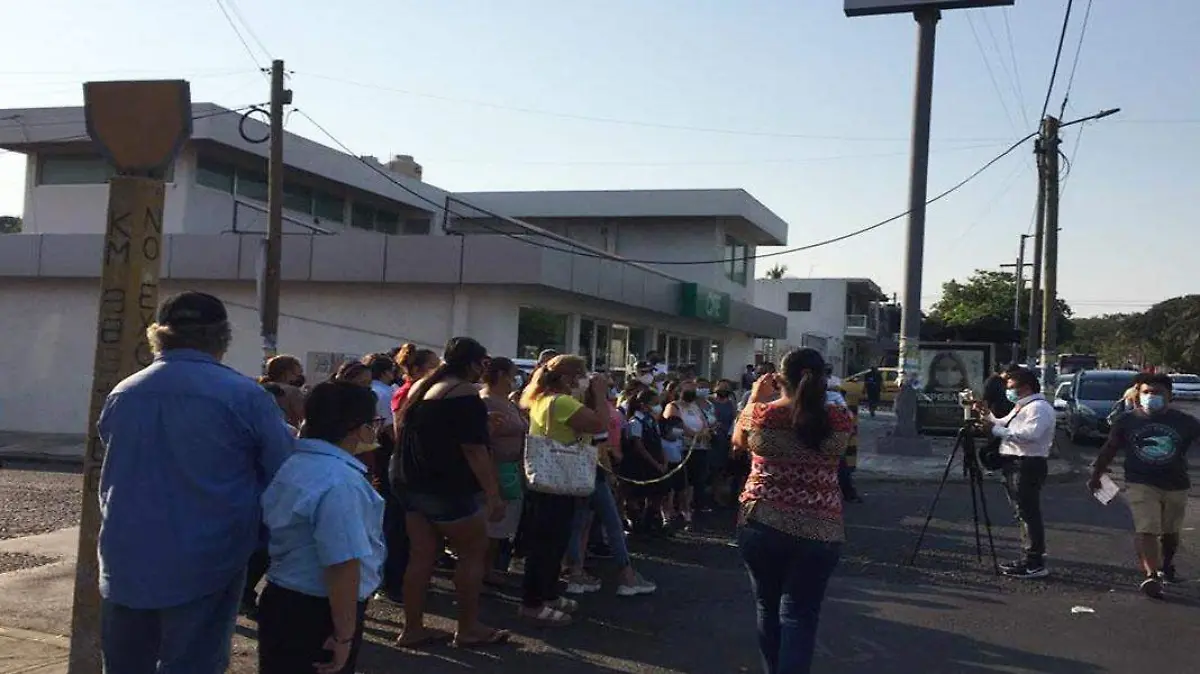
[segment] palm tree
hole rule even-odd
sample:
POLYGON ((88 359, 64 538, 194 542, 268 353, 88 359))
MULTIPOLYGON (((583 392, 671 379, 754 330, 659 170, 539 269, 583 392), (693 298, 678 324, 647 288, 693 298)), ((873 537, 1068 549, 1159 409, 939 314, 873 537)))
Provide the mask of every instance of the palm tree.
POLYGON ((765 278, 771 280, 779 280, 783 278, 787 271, 788 267, 784 265, 777 264, 769 269, 765 272, 765 278))

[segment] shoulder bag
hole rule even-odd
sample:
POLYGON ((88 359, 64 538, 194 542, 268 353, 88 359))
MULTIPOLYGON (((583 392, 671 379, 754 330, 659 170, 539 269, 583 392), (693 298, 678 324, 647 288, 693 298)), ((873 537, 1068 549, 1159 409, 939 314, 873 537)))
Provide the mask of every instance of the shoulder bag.
MULTIPOLYGON (((597 447, 583 442, 577 436, 574 443, 565 444, 545 435, 535 435, 531 433, 526 436, 523 461, 526 481, 530 491, 563 496, 582 497, 590 496, 595 488, 598 454, 597 447)), ((553 420, 553 405, 558 396, 548 404, 545 429, 548 433, 553 420)))

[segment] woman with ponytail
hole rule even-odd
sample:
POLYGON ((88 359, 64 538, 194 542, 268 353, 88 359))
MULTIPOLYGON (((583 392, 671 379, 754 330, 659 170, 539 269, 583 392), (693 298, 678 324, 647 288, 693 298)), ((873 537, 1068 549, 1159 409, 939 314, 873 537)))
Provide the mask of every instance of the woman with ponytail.
POLYGON ((808 348, 790 351, 782 360, 782 374, 764 374, 754 384, 731 439, 735 452, 749 452, 753 465, 741 496, 738 543, 756 595, 760 650, 765 674, 804 674, 810 671, 820 610, 828 580, 837 564, 844 535, 838 466, 853 427, 847 408, 827 399, 826 365, 820 353, 808 348))
POLYGON ((393 454, 390 470, 393 493, 399 495, 405 508, 410 553, 403 583, 405 626, 397 644, 409 648, 428 644, 445 636, 424 627, 424 610, 427 592, 443 537, 458 555, 454 578, 460 615, 454 641, 460 647, 478 647, 508 642, 510 633, 487 627, 479 622, 479 599, 485 573, 485 560, 488 544, 486 523, 502 521, 507 510, 499 492, 499 480, 489 452, 488 410, 476 387, 489 361, 486 349, 472 338, 454 337, 446 346, 443 363, 415 385, 405 404, 397 453, 393 454))

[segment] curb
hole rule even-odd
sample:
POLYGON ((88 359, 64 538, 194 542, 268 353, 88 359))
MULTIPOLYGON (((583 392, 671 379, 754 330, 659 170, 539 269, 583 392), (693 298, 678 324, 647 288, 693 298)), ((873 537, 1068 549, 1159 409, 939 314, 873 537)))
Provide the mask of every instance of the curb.
POLYGON ((0 468, 4 468, 8 463, 31 465, 83 466, 84 461, 83 456, 68 456, 29 452, 5 452, 0 449, 0 468))

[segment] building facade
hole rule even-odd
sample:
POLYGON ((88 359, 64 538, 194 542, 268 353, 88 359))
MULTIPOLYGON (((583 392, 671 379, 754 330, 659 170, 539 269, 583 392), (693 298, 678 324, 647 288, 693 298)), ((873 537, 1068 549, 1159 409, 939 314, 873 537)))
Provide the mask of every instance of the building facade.
MULTIPOLYGON (((545 347, 586 356, 592 367, 622 373, 649 351, 657 350, 674 366, 691 365, 710 376, 733 375, 754 358, 755 339, 785 337, 786 318, 756 305, 753 247, 785 244, 788 225, 743 190, 488 193, 452 194, 422 181, 411 157, 384 163, 348 155, 290 134, 285 140, 285 211, 279 351, 297 355, 321 372, 337 357, 385 350, 407 341, 438 349, 453 335, 474 335, 494 354, 529 358, 545 347)), ((27 154, 25 233, 5 235, 0 243, 0 311, 11 318, 6 335, 17 348, 0 357, 0 369, 23 383, 0 393, 0 430, 83 433, 94 344, 109 169, 86 141, 81 109, 0 110, 0 147, 27 154)), ((188 288, 210 292, 226 299, 236 331, 227 363, 246 374, 258 374, 262 355, 257 302, 265 218, 266 145, 248 141, 265 135, 266 127, 216 106, 196 105, 193 135, 168 173, 160 296, 188 288)))
POLYGON ((786 278, 779 279, 757 279, 756 300, 762 309, 785 314, 787 323, 785 339, 761 339, 758 346, 765 359, 776 362, 789 348, 808 347, 821 351, 838 376, 848 376, 874 365, 886 364, 890 342, 894 340, 889 305, 882 305, 888 298, 874 281, 864 278, 786 278))

